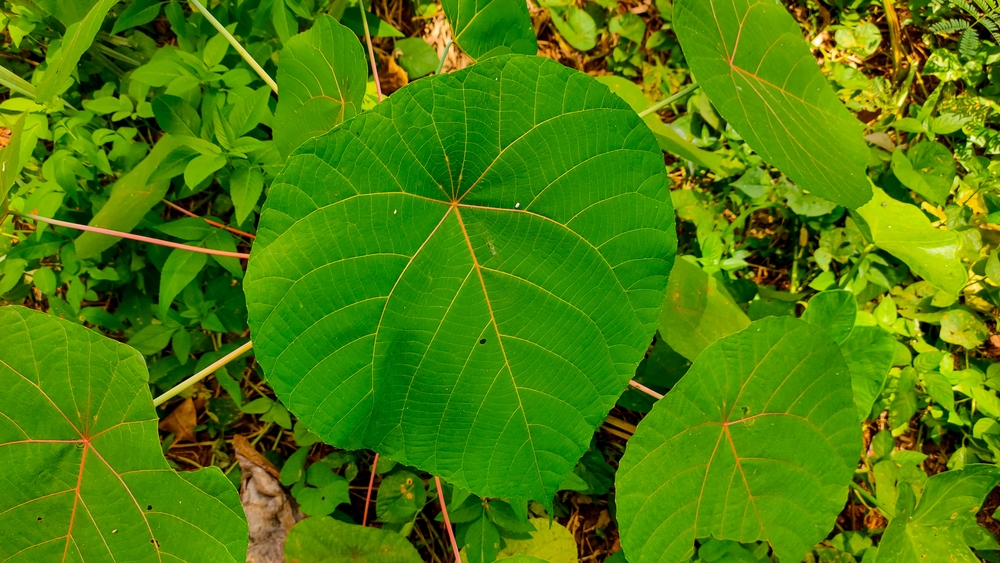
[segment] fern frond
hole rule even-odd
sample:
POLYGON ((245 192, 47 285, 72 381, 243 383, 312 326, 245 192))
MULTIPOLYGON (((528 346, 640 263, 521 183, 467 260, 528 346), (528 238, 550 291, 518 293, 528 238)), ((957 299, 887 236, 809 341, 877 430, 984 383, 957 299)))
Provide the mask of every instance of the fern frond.
POLYGON ((980 44, 979 38, 975 30, 971 28, 969 28, 962 33, 959 43, 959 50, 961 54, 967 57, 973 57, 978 51, 980 44))
POLYGON ((961 8, 967 12, 971 16, 978 19, 980 15, 978 11, 966 0, 951 0, 952 4, 961 8))
POLYGON ((970 23, 964 20, 950 19, 948 20, 944 20, 931 25, 929 29, 934 33, 939 34, 950 34, 965 30, 970 28, 970 23))

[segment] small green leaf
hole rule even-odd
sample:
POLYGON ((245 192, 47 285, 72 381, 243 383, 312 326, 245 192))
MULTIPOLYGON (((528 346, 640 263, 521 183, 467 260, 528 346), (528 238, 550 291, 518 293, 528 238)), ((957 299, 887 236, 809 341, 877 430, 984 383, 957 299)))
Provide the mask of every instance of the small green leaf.
POLYGON ((281 93, 275 112, 274 140, 280 154, 285 157, 306 140, 329 131, 344 121, 353 117, 359 112, 364 96, 367 77, 367 65, 357 36, 330 16, 321 16, 311 29, 290 39, 281 53, 277 81, 281 93))
POLYGON ((616 33, 636 43, 641 43, 645 35, 646 27, 645 23, 641 17, 628 11, 625 14, 619 15, 612 18, 609 23, 609 32, 616 33))
POLYGON ((958 257, 961 243, 958 232, 934 228, 924 213, 916 206, 903 203, 892 198, 879 188, 875 188, 875 194, 870 202, 857 210, 857 214, 863 219, 864 225, 859 224, 869 241, 898 258, 908 265, 915 274, 930 282, 940 289, 952 295, 957 295, 967 282, 967 270, 958 257))
POLYGON ((580 51, 588 51, 596 47, 597 26, 590 14, 574 5, 570 5, 563 11, 550 10, 551 19, 559 33, 571 46, 580 51))
POLYGON ((941 320, 941 339, 949 343, 959 345, 967 349, 976 348, 982 344, 989 335, 989 331, 985 323, 972 312, 962 309, 953 309, 946 312, 941 320))
POLYGON ((688 360, 694 361, 705 348, 719 339, 744 329, 750 325, 750 319, 734 302, 721 282, 688 260, 682 258, 675 261, 666 290, 666 297, 660 314, 659 333, 670 347, 688 360))
POLYGON ((441 4, 451 26, 455 42, 475 60, 481 60, 492 56, 511 54, 535 55, 538 51, 537 39, 526 3, 513 0, 442 0, 441 4))
POLYGON ((45 295, 49 296, 53 295, 58 287, 56 276, 52 269, 48 267, 41 267, 36 270, 33 275, 33 285, 45 295))
POLYGON ((364 13, 368 24, 371 37, 385 37, 389 38, 400 37, 404 37, 403 33, 387 22, 378 17, 366 8, 363 12, 359 11, 358 4, 353 4, 348 7, 340 21, 341 24, 347 28, 358 37, 364 37, 363 21, 360 14, 364 13))
POLYGON ((797 561, 828 534, 843 506, 856 466, 861 439, 847 366, 831 336, 804 321, 785 317, 759 320, 744 330, 717 341, 705 349, 682 380, 641 421, 621 461, 616 482, 617 513, 626 557, 633 563, 686 561, 696 539, 710 537, 744 542, 767 540, 780 560, 797 561))
POLYGON ((547 518, 534 518, 529 521, 534 526, 536 531, 531 533, 530 539, 521 539, 505 538, 506 545, 499 553, 498 561, 514 561, 514 557, 533 557, 549 563, 578 563, 577 546, 573 536, 564 526, 547 518))
POLYGON ((192 159, 187 165, 184 171, 184 180, 186 186, 193 189, 227 164, 227 158, 222 155, 203 154, 192 159))
POLYGON ((411 521, 424 506, 427 501, 427 492, 423 481, 416 475, 408 471, 397 471, 385 477, 379 486, 376 507, 376 511, 380 521, 390 523, 403 523, 411 521))
POLYGON ((411 81, 429 74, 436 70, 440 60, 434 48, 423 39, 419 37, 396 40, 394 47, 400 54, 397 62, 407 73, 408 77, 411 81))
POLYGON ((37 88, 37 98, 41 101, 46 101, 57 95, 61 94, 67 87, 71 72, 76 69, 81 57, 92 44, 108 12, 120 0, 96 0, 83 19, 68 26, 58 51, 48 57, 49 64, 42 79, 37 88))
POLYGON ((823 328, 839 344, 843 344, 853 331, 857 315, 857 300, 852 292, 840 290, 822 292, 812 297, 808 302, 807 307, 801 318, 805 321, 823 328))
POLYGON ((893 361, 897 347, 897 342, 890 333, 880 327, 870 326, 857 326, 840 346, 842 354, 850 370, 854 397, 861 419, 867 418, 875 402, 880 396, 889 372, 893 365, 893 361))
POLYGON ((111 34, 115 35, 132 28, 152 22, 159 15, 163 0, 136 0, 123 11, 119 15, 112 30, 111 34))
POLYGON ((500 537, 498 528, 484 514, 464 528, 464 546, 463 551, 467 558, 469 563, 491 563, 496 562, 500 547, 500 537))
POLYGON ((344 523, 329 517, 315 518, 303 519, 290 530, 285 545, 285 555, 288 561, 294 561, 298 563, 329 563, 339 561, 353 561, 368 563, 423 563, 419 553, 407 539, 392 531, 344 523))
POLYGON ((925 141, 914 146, 905 153, 900 148, 892 153, 892 170, 897 179, 904 185, 929 201, 938 205, 944 205, 950 193, 956 173, 956 165, 951 151, 945 146, 937 142, 925 141))
POLYGON ((25 123, 28 113, 23 113, 17 120, 11 128, 11 134, 7 146, 0 151, 0 217, 6 215, 8 208, 8 196, 20 173, 21 169, 20 155, 21 151, 21 142, 23 135, 25 123))
POLYGON ((159 305, 161 313, 165 318, 175 297, 190 283, 195 280, 207 262, 208 254, 193 252, 182 249, 173 249, 167 259, 162 269, 159 292, 159 305))
POLYGON ((235 208, 236 224, 242 224, 253 211, 263 192, 265 181, 261 168, 250 166, 244 163, 234 163, 234 169, 230 177, 230 194, 235 208))
POLYGON ((936 475, 927 480, 922 496, 913 511, 901 511, 890 523, 881 540, 875 563, 977 563, 981 560, 970 550, 964 538, 965 529, 977 527, 976 515, 986 495, 1000 483, 1000 468, 992 465, 967 464, 962 470, 947 471, 936 475))
POLYGON ((144 355, 153 355, 158 353, 164 349, 169 344, 174 333, 177 329, 173 328, 169 328, 161 324, 154 324, 144 328, 130 338, 128 344, 135 349, 144 355))
POLYGON ((870 152, 862 137, 863 126, 841 103, 816 64, 798 25, 780 2, 761 2, 754 0, 675 0, 674 5, 674 27, 692 72, 719 112, 764 160, 782 170, 797 184, 810 193, 849 208, 856 208, 871 200, 872 192, 866 172, 870 152))
POLYGON ((902 370, 898 377, 895 393, 889 407, 889 419, 890 427, 894 432, 907 427, 917 410, 917 398, 915 389, 918 373, 915 369, 908 367, 902 370))
POLYGON ((161 224, 155 227, 156 230, 167 235, 189 241, 199 241, 203 240, 218 229, 209 224, 202 217, 186 217, 181 219, 161 224))
POLYGON ((291 37, 297 34, 299 31, 298 23, 295 15, 288 7, 285 0, 271 0, 271 8, 272 22, 279 39, 282 45, 286 45, 291 37))
POLYGON ((172 471, 161 453, 155 413, 148 386, 148 374, 142 358, 135 350, 74 323, 18 307, 4 307, 0 309, 0 385, 11 392, 0 395, 0 419, 5 421, 0 439, 0 468, 4 481, 0 502, 0 526, 14 532, 0 535, 0 559, 30 561, 168 561, 233 563, 246 561, 248 528, 237 491, 217 467, 182 473, 172 471))

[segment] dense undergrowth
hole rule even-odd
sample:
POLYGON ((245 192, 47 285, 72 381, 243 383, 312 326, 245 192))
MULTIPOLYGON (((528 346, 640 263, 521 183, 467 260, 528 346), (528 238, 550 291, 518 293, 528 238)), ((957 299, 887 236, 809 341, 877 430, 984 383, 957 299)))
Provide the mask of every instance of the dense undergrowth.
MULTIPOLYGON (((994 0, 831 0, 786 2, 831 90, 857 119, 867 143, 860 152, 842 143, 832 121, 796 121, 783 146, 762 147, 706 78, 697 89, 677 36, 672 1, 528 1, 529 21, 447 19, 437 1, 375 0, 368 10, 344 0, 221 0, 206 6, 261 66, 254 69, 200 11, 184 1, 5 0, 0 115, 5 134, 0 187, 6 192, 0 229, 0 300, 64 318, 127 344, 145 357, 154 398, 226 356, 231 361, 156 409, 162 454, 175 471, 217 467, 236 486, 266 474, 287 491, 285 520, 273 525, 281 539, 294 518, 308 516, 289 536, 289 560, 314 560, 316 536, 357 534, 319 517, 392 531, 375 539, 387 554, 409 561, 405 538, 426 562, 455 560, 437 494, 441 486, 458 545, 470 563, 519 556, 550 561, 692 560, 774 561, 790 540, 740 541, 721 524, 691 535, 698 547, 651 544, 675 501, 652 494, 659 481, 642 473, 642 461, 622 461, 627 444, 652 456, 668 432, 665 406, 648 416, 657 440, 637 435, 656 394, 665 393, 672 413, 684 411, 681 397, 715 400, 690 382, 741 369, 730 351, 780 346, 758 334, 801 334, 791 347, 816 351, 810 373, 829 396, 853 392, 864 430, 821 455, 808 448, 828 434, 802 434, 785 449, 815 458, 816 473, 829 472, 831 451, 849 451, 854 484, 836 481, 822 502, 788 480, 788 501, 840 508, 829 534, 805 555, 805 561, 917 561, 886 549, 889 523, 926 518, 941 530, 956 516, 928 513, 927 498, 969 498, 953 512, 967 527, 939 534, 923 554, 998 561, 1000 490, 987 474, 1000 462, 1000 253, 1000 84, 999 7, 994 0), (677 253, 660 316, 637 293, 596 305, 594 311, 627 302, 644 316, 614 336, 642 358, 624 395, 610 375, 569 433, 596 429, 580 460, 561 460, 568 473, 533 477, 506 486, 521 496, 469 492, 504 490, 499 479, 438 458, 453 427, 489 425, 442 411, 437 433, 398 438, 402 431, 351 418, 368 397, 345 395, 335 424, 324 421, 329 403, 296 393, 301 378, 326 359, 284 359, 285 348, 304 357, 337 326, 286 312, 269 299, 290 269, 338 261, 329 249, 360 240, 374 207, 309 223, 323 196, 340 189, 317 155, 364 194, 368 161, 388 162, 382 181, 424 182, 443 211, 418 225, 439 207, 391 202, 381 211, 405 219, 391 235, 421 233, 409 255, 456 225, 436 257, 447 263, 454 245, 474 261, 456 279, 474 279, 502 242, 465 227, 475 209, 461 209, 463 178, 426 146, 440 137, 392 137, 387 128, 449 74, 467 93, 494 65, 535 78, 516 98, 537 103, 530 111, 568 112, 544 104, 576 96, 587 117, 563 123, 555 153, 598 129, 640 131, 620 142, 642 157, 591 169, 580 185, 643 183, 659 174, 662 148, 676 220, 677 253), (776 163, 810 142, 847 162, 861 158, 875 192, 857 203, 810 174, 825 162, 776 163), (501 21, 510 44, 537 41, 539 55, 598 78, 575 89, 575 72, 517 59, 491 59, 479 29, 501 21), (31 216, 122 231, 224 253, 209 254, 73 230, 31 216), (366 66, 365 25, 370 28, 378 79, 366 66), (639 512, 662 505, 649 534, 639 512), (872 375, 851 390, 847 369, 872 375), (978 478, 975 493, 945 480, 978 478), (332 81, 309 73, 323 64, 335 70, 332 81), (358 115, 336 134, 307 141, 358 115), (658 331, 643 357, 645 329, 658 331), (260 360, 243 346, 252 332, 260 360), (337 143, 362 146, 333 157, 337 143), (631 525, 644 540, 619 539, 631 525), (645 113, 650 135, 628 108, 645 113), (340 95, 333 107, 316 90, 340 95), (93 43, 75 42, 90 26, 93 43), (562 89, 531 97, 556 81, 562 89)), ((319 280, 294 298, 303 309, 362 288, 351 271, 319 280)), ((728 411, 717 438, 648 462, 680 474, 679 458, 707 454, 730 434, 728 411)), ((569 173, 528 154, 495 185, 527 176, 569 173)), ((618 208, 629 228, 664 231, 673 219, 618 208)), ((467 325, 453 330, 473 350, 490 350, 495 333, 467 325)), ((671 254, 669 236, 629 243, 638 258, 671 254)), ((594 269, 585 252, 565 255, 566 279, 582 279, 594 269)), ((409 311, 384 309, 378 326, 421 314, 417 289, 409 311)), ((0 359, 29 340, 23 333, 0 334, 0 359)), ((403 243, 387 234, 363 242, 380 251, 403 243)), ((12 421, 30 408, 0 405, 0 414, 12 421)), ((20 532, 0 531, 0 554, 21 553, 3 543, 20 532)), ((90 337, 75 331, 63 346, 69 351, 90 337)), ((783 507, 787 519, 806 519, 809 513, 783 507)), ((454 442, 490 440, 490 429, 454 442)), ((772 368, 793 374, 799 367, 790 360, 772 368)), ((517 271, 526 275, 552 265, 540 262, 517 271)), ((415 119, 401 127, 422 131, 429 124, 415 119)), ((394 403, 369 409, 393 413, 394 403)), ((521 211, 517 197, 503 205, 521 211)))

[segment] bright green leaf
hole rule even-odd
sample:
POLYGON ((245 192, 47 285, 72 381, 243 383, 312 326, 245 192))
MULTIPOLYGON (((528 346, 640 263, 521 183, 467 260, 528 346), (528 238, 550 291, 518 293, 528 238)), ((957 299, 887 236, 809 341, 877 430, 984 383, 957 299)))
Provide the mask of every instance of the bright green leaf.
POLYGON ((394 48, 399 54, 398 63, 407 73, 408 77, 411 81, 429 74, 436 70, 440 60, 435 49, 423 39, 419 37, 415 37, 395 41, 394 48))
POLYGON ((1000 468, 992 465, 969 464, 959 471, 947 471, 936 475, 927 480, 922 496, 912 512, 903 511, 891 521, 881 540, 875 563, 977 563, 981 560, 968 548, 964 536, 965 529, 977 527, 976 514, 979 510, 986 495, 1000 483, 1000 468))
POLYGON ((588 51, 596 47, 597 26, 590 14, 574 5, 572 5, 561 11, 550 10, 551 19, 559 33, 571 46, 580 51, 588 51))
POLYGON ((735 303, 719 280, 703 271, 700 267, 684 259, 677 259, 671 272, 666 292, 666 298, 660 315, 659 332, 669 346, 682 356, 693 361, 710 344, 750 325, 750 319, 735 303))
POLYGON ((58 287, 56 276, 52 269, 48 267, 41 267, 36 270, 33 275, 33 285, 45 295, 49 296, 53 295, 58 287))
POLYGON ((498 55, 511 54, 535 55, 538 51, 537 41, 526 2, 514 0, 442 0, 441 4, 451 26, 455 42, 474 59, 479 60, 498 55))
POLYGON ((111 33, 115 35, 123 31, 152 22, 159 15, 163 2, 162 0, 136 0, 123 10, 116 20, 111 33))
POLYGON ((415 548, 406 538, 392 531, 349 524, 328 517, 314 518, 304 519, 294 526, 289 532, 285 545, 286 560, 302 563, 422 563, 421 557, 415 548))
POLYGON ((676 243, 663 157, 647 127, 626 104, 593 79, 545 58, 496 57, 458 72, 415 81, 369 112, 298 148, 275 181, 263 211, 245 285, 257 359, 281 401, 327 443, 349 449, 368 447, 488 497, 549 499, 589 445, 591 436, 624 388, 651 341, 676 243))
POLYGON ((292 38, 281 52, 277 80, 281 94, 276 109, 274 135, 276 145, 281 155, 286 156, 306 140, 329 131, 344 121, 359 113, 367 79, 367 66, 361 46, 354 34, 331 17, 322 15, 311 29, 292 38))
POLYGON ((184 180, 186 186, 193 189, 225 166, 228 160, 224 155, 202 154, 189 161, 184 171, 184 180))
POLYGON ((962 309, 953 309, 945 312, 941 320, 941 339, 949 343, 959 345, 966 349, 973 349, 981 345, 990 334, 988 329, 984 322, 973 313, 962 309))
POLYGON ((488 519, 485 513, 464 528, 464 544, 463 553, 466 557, 468 563, 495 563, 500 547, 500 538, 499 531, 496 525, 488 519))
POLYGON ((82 56, 94 41, 107 13, 120 0, 97 0, 93 4, 86 16, 80 21, 68 26, 58 51, 48 57, 49 64, 41 81, 37 88, 37 98, 41 101, 45 101, 65 91, 71 72, 76 69, 82 56))
POLYGON ((404 37, 403 33, 387 22, 378 17, 366 8, 362 13, 358 8, 358 4, 349 5, 340 21, 341 24, 346 27, 358 37, 362 37, 365 35, 363 26, 364 22, 361 18, 361 14, 364 13, 369 27, 369 32, 372 37, 404 37))
POLYGON ((636 43, 641 43, 645 35, 646 27, 645 23, 641 17, 629 12, 613 17, 609 23, 609 32, 616 33, 636 43))
POLYGON ((4 481, 0 504, 0 526, 9 531, 0 538, 0 559, 26 561, 130 561, 245 562, 249 531, 238 496, 228 479, 215 466, 195 472, 172 472, 161 453, 155 413, 147 385, 148 375, 142 358, 135 350, 76 324, 19 307, 0 308, 0 383, 7 392, 0 396, 0 468, 4 481))
POLYGON ((844 108, 818 67, 798 25, 781 3, 752 0, 676 0, 674 7, 674 26, 691 70, 720 113, 764 160, 782 170, 799 186, 815 195, 847 207, 856 208, 867 203, 873 194, 865 173, 870 152, 862 137, 862 124, 844 108))
POLYGON ((754 323, 743 331, 719 340, 704 350, 685 377, 654 407, 630 440, 618 471, 616 501, 623 548, 631 563, 684 561, 696 540, 710 536, 747 543, 766 539, 781 560, 798 561, 828 534, 843 507, 862 443, 846 363, 829 334, 794 318, 769 318, 754 323))
POLYGON ((914 146, 904 153, 903 149, 898 149, 892 153, 892 170, 897 179, 905 186, 935 204, 944 205, 950 193, 956 173, 956 165, 951 151, 940 143, 925 141, 914 146))
POLYGON ((897 346, 893 335, 879 327, 871 326, 860 326, 854 328, 850 335, 840 344, 841 351, 851 373, 852 388, 860 419, 868 417, 874 403, 879 397, 892 365, 897 346))
POLYGON ((230 177, 230 193, 235 209, 236 223, 241 225, 253 211, 263 192, 265 181, 262 170, 257 167, 251 167, 243 163, 235 163, 233 172, 230 177))
POLYGON ((802 320, 823 328, 839 344, 843 344, 853 331, 857 314, 857 300, 852 292, 841 290, 835 290, 822 292, 812 297, 809 301, 806 309, 802 316, 802 320))
POLYGON ((386 476, 379 485, 376 506, 376 512, 380 521, 390 523, 403 523, 411 521, 424 506, 427 501, 427 492, 423 482, 417 475, 407 471, 399 471, 386 476))
POLYGON ((203 253, 194 252, 182 249, 173 249, 167 259, 162 269, 159 291, 159 304, 161 313, 165 316, 175 297, 181 293, 185 287, 195 279, 204 267, 207 261, 208 255, 203 253))
POLYGON ((505 538, 506 545, 500 552, 497 561, 506 561, 510 558, 525 557, 533 557, 549 563, 576 563, 578 560, 576 543, 572 534, 563 526, 557 522, 550 522, 548 518, 531 518, 530 523, 536 528, 529 539, 521 539, 505 538))
POLYGON ((924 213, 915 206, 900 202, 890 197, 879 188, 875 188, 875 194, 870 202, 856 211, 863 218, 868 232, 864 234, 872 243, 903 261, 918 275, 951 295, 957 295, 967 281, 967 270, 958 257, 960 246, 959 233, 952 231, 934 228, 924 213))
MULTIPOLYGON (((662 150, 683 158, 712 171, 718 176, 726 176, 723 166, 723 157, 715 153, 703 150, 683 138, 673 129, 662 122, 659 116, 655 114, 646 115, 644 120, 653 132, 662 150)), ((632 108, 638 112, 645 110, 651 103, 636 84, 622 77, 611 75, 595 77, 628 103, 632 108)))

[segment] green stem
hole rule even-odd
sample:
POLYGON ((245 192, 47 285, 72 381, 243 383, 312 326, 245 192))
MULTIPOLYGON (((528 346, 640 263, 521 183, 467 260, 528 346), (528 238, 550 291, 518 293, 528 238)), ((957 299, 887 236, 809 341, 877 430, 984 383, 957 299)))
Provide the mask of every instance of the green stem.
POLYGON ((272 90, 276 95, 278 92, 278 87, 276 83, 253 58, 246 50, 224 26, 203 6, 199 0, 189 0, 198 10, 234 48, 242 57, 257 73, 272 90))
POLYGON ((440 75, 448 55, 453 42, 453 40, 449 39, 445 46, 444 50, 434 75, 440 75))
POLYGON ((875 248, 875 244, 868 244, 859 257, 852 266, 848 272, 841 280, 839 287, 843 290, 853 277, 862 263, 870 252, 875 248))
POLYGON ((252 342, 249 341, 244 344, 217 361, 207 367, 174 387, 158 397, 153 402, 153 406, 158 407, 164 403, 182 392, 196 383, 202 380, 233 360, 252 349, 252 342))
POLYGON ((866 502, 880 511, 890 520, 895 516, 893 512, 888 510, 878 502, 876 498, 855 482, 851 480, 850 485, 858 494, 866 502))
POLYGON ((682 98, 698 89, 699 85, 695 84, 691 84, 678 92, 656 103, 639 113, 639 117, 643 118, 658 111, 682 98))

